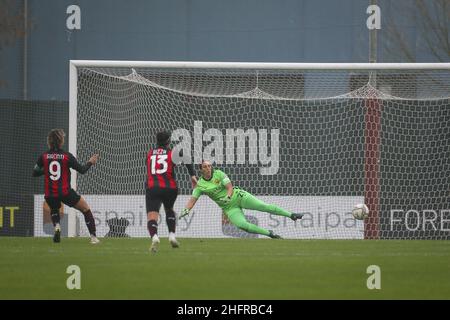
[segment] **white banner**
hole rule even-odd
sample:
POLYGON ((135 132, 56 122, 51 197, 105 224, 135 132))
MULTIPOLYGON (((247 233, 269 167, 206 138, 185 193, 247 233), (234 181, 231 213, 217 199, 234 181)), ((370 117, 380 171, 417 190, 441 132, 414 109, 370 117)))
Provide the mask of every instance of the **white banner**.
MULTIPOLYGON (((261 227, 271 230, 285 238, 300 239, 362 239, 364 235, 364 225, 362 221, 355 220, 350 213, 356 203, 363 203, 363 197, 350 197, 310 196, 306 197, 296 196, 258 196, 259 199, 267 203, 277 205, 289 211, 306 214, 302 219, 295 222, 288 218, 267 213, 243 209, 248 221, 261 227)), ((147 217, 145 205, 145 195, 84 195, 95 217, 98 237, 114 236, 114 231, 130 237, 148 237, 147 224, 147 217)), ((231 225, 218 206, 209 199, 203 195, 199 200, 190 215, 178 221, 176 231, 177 237, 214 238, 243 237, 266 237, 247 233, 231 225)), ((43 195, 35 195, 35 236, 51 236, 49 226, 44 226, 43 219, 43 195)), ((159 222, 158 233, 161 237, 166 237, 168 233, 163 206, 160 211, 161 217, 159 222)), ((183 209, 190 196, 178 196, 174 209, 178 214, 183 209)), ((78 235, 87 235, 87 231, 82 214, 78 212, 78 235)), ((68 212, 69 207, 64 207, 64 213, 68 212)))

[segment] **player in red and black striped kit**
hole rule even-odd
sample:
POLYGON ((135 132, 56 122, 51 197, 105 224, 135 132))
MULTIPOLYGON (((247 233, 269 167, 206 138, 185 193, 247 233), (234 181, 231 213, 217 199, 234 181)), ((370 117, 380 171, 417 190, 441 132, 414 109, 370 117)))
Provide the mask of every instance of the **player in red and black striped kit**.
MULTIPOLYGON (((172 151, 169 147, 170 141, 170 133, 166 131, 162 131, 156 134, 157 145, 156 148, 150 149, 147 155, 146 165, 147 169, 146 194, 146 205, 148 220, 147 226, 152 240, 151 251, 156 252, 160 242, 157 233, 160 206, 163 204, 166 214, 166 221, 169 231, 169 241, 174 248, 178 247, 179 245, 175 237, 175 231, 176 219, 173 207, 177 197, 178 191, 174 169, 175 165, 172 158, 172 151)), ((194 169, 192 164, 185 164, 191 177, 192 186, 195 187, 197 182, 194 169)))
POLYGON ((94 154, 85 165, 81 165, 71 153, 67 152, 62 149, 64 142, 65 132, 61 129, 52 129, 48 135, 47 140, 49 150, 40 155, 33 170, 33 177, 44 175, 45 183, 45 199, 51 210, 51 218, 55 229, 55 233, 53 239, 54 242, 60 242, 60 235, 61 231, 59 210, 62 202, 70 207, 74 207, 83 213, 87 227, 91 236, 91 243, 95 244, 99 242, 96 236, 96 230, 94 218, 90 209, 85 199, 78 194, 71 188, 70 181, 71 176, 70 167, 82 174, 86 173, 92 165, 96 164, 99 155, 94 154))

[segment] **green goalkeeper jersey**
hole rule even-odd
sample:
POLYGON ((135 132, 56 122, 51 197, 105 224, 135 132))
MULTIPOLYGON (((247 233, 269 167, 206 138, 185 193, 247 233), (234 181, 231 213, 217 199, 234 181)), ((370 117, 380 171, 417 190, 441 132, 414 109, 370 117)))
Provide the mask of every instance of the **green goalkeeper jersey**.
POLYGON ((208 181, 202 177, 201 177, 197 184, 196 188, 193 191, 192 196, 197 199, 203 194, 205 194, 215 202, 219 205, 220 208, 225 209, 229 208, 236 204, 237 200, 237 192, 234 192, 229 202, 225 202, 223 199, 227 197, 227 191, 225 185, 231 182, 226 174, 222 170, 214 169, 212 176, 208 181))

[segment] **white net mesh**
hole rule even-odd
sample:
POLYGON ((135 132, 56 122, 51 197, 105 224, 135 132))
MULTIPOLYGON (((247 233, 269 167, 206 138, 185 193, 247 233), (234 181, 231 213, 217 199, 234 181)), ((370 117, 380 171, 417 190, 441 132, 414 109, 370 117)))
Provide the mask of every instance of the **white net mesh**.
MULTIPOLYGON (((147 236, 145 204, 146 154, 155 142, 155 133, 162 128, 173 131, 173 146, 184 142, 194 164, 206 157, 228 174, 234 184, 250 192, 265 202, 276 204, 290 211, 306 213, 301 221, 294 222, 287 218, 246 210, 248 221, 290 238, 415 238, 446 239, 450 237, 450 201, 448 196, 450 167, 450 70, 291 70, 155 68, 79 68, 77 95, 77 158, 86 159, 94 152, 100 154, 102 160, 89 173, 77 178, 77 189, 88 201, 96 218, 99 236, 147 236), (366 203, 371 211, 366 221, 355 221, 350 212, 356 203, 366 203)), ((202 196, 188 219, 179 221, 176 233, 181 237, 233 237, 256 236, 238 230, 230 224, 217 205, 202 196)), ((176 169, 180 195, 175 205, 175 211, 180 213, 191 193, 190 179, 185 168, 181 165, 176 169)), ((160 236, 168 235, 163 213, 161 209, 160 236)), ((81 218, 80 229, 85 227, 81 218)))

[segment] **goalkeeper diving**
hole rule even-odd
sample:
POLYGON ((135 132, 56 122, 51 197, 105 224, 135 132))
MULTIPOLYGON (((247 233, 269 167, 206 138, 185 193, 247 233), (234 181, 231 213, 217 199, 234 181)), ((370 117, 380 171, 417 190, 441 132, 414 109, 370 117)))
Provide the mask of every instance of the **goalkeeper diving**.
POLYGON ((240 229, 250 233, 254 233, 264 235, 276 239, 282 238, 272 231, 258 226, 247 221, 244 215, 243 209, 247 209, 271 213, 271 214, 288 217, 294 221, 302 218, 303 214, 299 213, 292 213, 272 204, 268 204, 258 199, 250 193, 242 189, 233 186, 229 178, 223 171, 213 168, 212 164, 208 161, 203 161, 200 167, 201 171, 201 177, 193 191, 192 196, 186 205, 178 219, 188 215, 201 195, 205 194, 215 202, 223 211, 234 225, 240 229))

